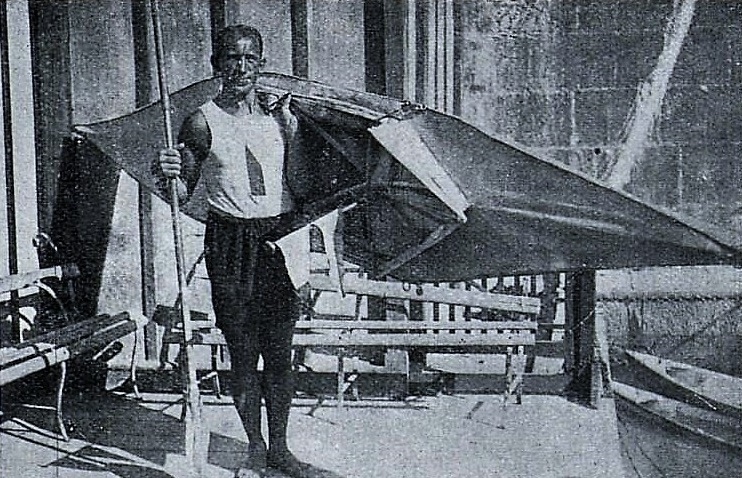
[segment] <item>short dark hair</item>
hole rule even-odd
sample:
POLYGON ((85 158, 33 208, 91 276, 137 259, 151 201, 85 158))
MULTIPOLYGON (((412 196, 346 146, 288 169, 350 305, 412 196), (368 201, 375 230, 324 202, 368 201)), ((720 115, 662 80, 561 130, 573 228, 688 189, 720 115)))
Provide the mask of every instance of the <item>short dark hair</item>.
POLYGON ((212 56, 216 58, 219 56, 227 45, 232 44, 243 38, 248 38, 253 40, 257 45, 262 57, 263 51, 263 39, 259 30, 253 27, 240 24, 227 26, 221 29, 213 41, 212 50, 212 56))

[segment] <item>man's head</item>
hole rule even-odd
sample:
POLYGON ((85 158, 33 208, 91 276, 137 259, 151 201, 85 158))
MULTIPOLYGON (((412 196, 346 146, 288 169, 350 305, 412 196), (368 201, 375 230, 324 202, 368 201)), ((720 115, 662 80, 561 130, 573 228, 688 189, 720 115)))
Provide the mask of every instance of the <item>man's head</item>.
POLYGON ((214 42, 211 62, 216 74, 223 78, 223 89, 227 89, 239 94, 247 94, 252 90, 261 70, 265 63, 263 56, 263 40, 259 31, 255 28, 243 25, 233 25, 222 29, 214 42))

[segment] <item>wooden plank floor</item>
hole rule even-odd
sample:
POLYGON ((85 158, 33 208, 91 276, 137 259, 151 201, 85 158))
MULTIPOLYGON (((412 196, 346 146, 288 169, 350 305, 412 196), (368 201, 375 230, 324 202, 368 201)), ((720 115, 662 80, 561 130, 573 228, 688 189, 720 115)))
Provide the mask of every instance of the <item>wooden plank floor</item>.
MULTIPOLYGON (((553 395, 525 395, 523 405, 510 404, 505 410, 498 395, 440 395, 401 402, 384 399, 346 402, 346 409, 337 409, 332 400, 315 410, 316 400, 295 399, 290 426, 290 444, 299 458, 346 478, 491 477, 623 477, 613 401, 605 398, 598 410, 589 409, 553 395)), ((19 478, 114 477, 164 478, 186 476, 187 464, 183 454, 183 426, 179 420, 180 406, 176 394, 144 394, 142 400, 109 392, 93 397, 72 394, 67 398, 66 411, 72 441, 64 442, 42 430, 53 429, 49 412, 24 408, 4 417, 0 429, 0 476, 19 478)), ((206 475, 210 478, 231 477, 244 455, 246 440, 229 397, 218 400, 212 396, 204 395, 204 415, 210 438, 206 475)))

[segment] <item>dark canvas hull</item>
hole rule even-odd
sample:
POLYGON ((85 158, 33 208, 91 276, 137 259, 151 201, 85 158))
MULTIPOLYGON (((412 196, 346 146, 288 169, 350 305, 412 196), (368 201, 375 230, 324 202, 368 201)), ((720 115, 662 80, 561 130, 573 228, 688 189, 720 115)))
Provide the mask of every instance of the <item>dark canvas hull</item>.
MULTIPOLYGON (((510 144, 487 135, 458 118, 382 96, 348 90, 278 74, 266 74, 260 81, 260 94, 278 96, 292 92, 292 107, 301 123, 301 160, 289 163, 294 189, 311 220, 338 207, 344 207, 342 236, 345 258, 376 275, 390 275, 403 280, 422 282, 449 281, 501 275, 571 270, 645 266, 731 263, 737 261, 737 250, 719 237, 627 195, 611 189, 561 165, 537 158, 510 144)), ((155 191, 150 163, 163 142, 160 106, 155 104, 126 116, 75 128, 83 140, 110 158, 145 186, 155 191)), ((218 84, 211 79, 172 94, 173 124, 178 125, 188 113, 217 93, 218 84)), ((183 207, 186 213, 202 220, 204 214, 203 201, 198 196, 183 207)))

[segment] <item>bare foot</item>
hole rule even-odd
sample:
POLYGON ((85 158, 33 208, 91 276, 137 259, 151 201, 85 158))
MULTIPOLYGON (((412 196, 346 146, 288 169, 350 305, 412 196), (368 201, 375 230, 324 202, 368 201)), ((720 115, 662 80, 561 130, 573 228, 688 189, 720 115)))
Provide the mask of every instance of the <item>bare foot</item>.
POLYGON ((253 478, 261 476, 263 475, 267 467, 267 452, 265 444, 261 442, 256 443, 250 443, 248 446, 247 458, 244 464, 235 474, 235 478, 253 478))
POLYGON ((299 461, 294 455, 287 451, 280 454, 269 454, 267 458, 267 465, 268 467, 279 471, 293 478, 314 478, 314 476, 311 472, 312 468, 309 464, 299 461))
POLYGON ((263 472, 257 470, 246 468, 239 468, 235 473, 234 478, 261 478, 264 476, 263 472))

